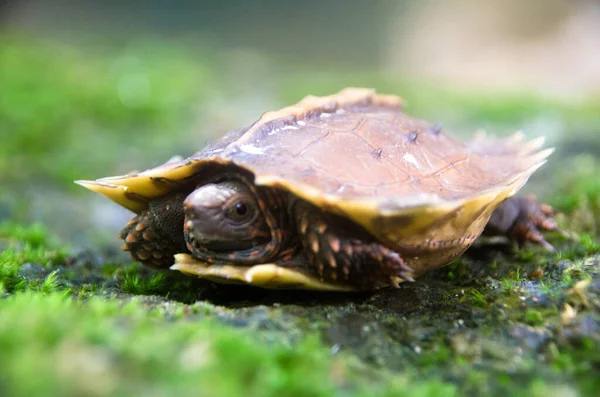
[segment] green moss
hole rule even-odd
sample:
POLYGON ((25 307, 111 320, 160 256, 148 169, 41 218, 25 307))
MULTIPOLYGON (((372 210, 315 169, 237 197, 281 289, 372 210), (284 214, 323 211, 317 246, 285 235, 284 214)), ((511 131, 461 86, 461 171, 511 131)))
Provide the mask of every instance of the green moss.
POLYGON ((140 270, 135 267, 133 271, 126 271, 121 280, 120 281, 120 285, 123 292, 139 295, 149 295, 165 291, 167 286, 166 283, 167 282, 166 277, 163 273, 158 273, 148 277, 143 277, 133 272, 140 270))
POLYGON ((4 240, 7 247, 0 252, 0 284, 4 293, 9 292, 21 291, 29 289, 43 294, 47 294, 61 290, 68 292, 58 277, 59 270, 50 271, 46 270, 63 264, 67 261, 68 249, 52 238, 46 228, 39 224, 27 226, 4 222, 0 224, 0 241, 4 240), (24 266, 31 267, 40 266, 44 269, 35 277, 25 277, 23 270, 24 266))
POLYGON ((487 300, 485 295, 481 292, 477 290, 471 290, 470 295, 471 293, 471 303, 476 306, 483 308, 487 307, 487 300))
POLYGON ((597 370, 598 365, 600 365, 600 357, 598 353, 598 348, 600 348, 600 342, 598 338, 594 339, 588 337, 578 342, 577 346, 569 345, 564 343, 560 346, 552 345, 549 356, 553 370, 557 373, 567 374, 577 379, 581 383, 582 389, 593 395, 597 392, 597 388, 600 384, 600 380, 596 378, 591 379, 587 376, 590 371, 597 370))
POLYGON ((579 243, 585 252, 585 255, 589 256, 600 253, 600 244, 595 238, 588 234, 580 235, 579 243))
POLYGON ((512 280, 508 279, 509 278, 505 278, 501 280, 501 286, 504 293, 509 294, 512 292, 513 288, 513 284, 512 280))
POLYGON ((10 260, 23 263, 31 262, 48 266, 52 266, 65 261, 68 254, 68 248, 54 237, 46 227, 38 223, 26 225, 6 221, 0 223, 0 243, 7 247, 5 261, 10 260))
POLYGON ((13 260, 11 253, 7 253, 7 250, 0 253, 0 283, 4 292, 10 292, 16 289, 20 288, 21 284, 24 281, 18 276, 18 272, 20 267, 20 263, 13 260))
POLYGON ((545 320, 544 321, 544 317, 541 312, 538 311, 533 309, 528 309, 525 313, 525 322, 530 325, 534 326, 538 326, 543 324, 545 320))
POLYGON ((63 253, 58 253, 54 251, 49 251, 43 248, 32 249, 30 246, 26 245, 19 249, 10 248, 0 252, 0 281, 3 285, 5 290, 10 291, 23 289, 29 286, 29 282, 20 275, 21 267, 25 264, 40 264, 46 267, 50 267, 58 263, 61 263, 64 259, 63 253))
POLYGON ((551 282, 547 281, 540 281, 538 284, 538 288, 541 293, 547 295, 553 292, 554 286, 551 282))
POLYGON ((444 269, 446 272, 448 280, 459 280, 467 278, 469 275, 469 265, 468 267, 469 262, 463 257, 459 257, 454 259, 451 263, 447 265, 444 269))
POLYGON ((32 287, 46 293, 54 291, 57 281, 56 272, 50 274, 44 279, 31 281, 22 276, 21 272, 23 265, 37 265, 49 269, 66 262, 68 254, 68 249, 52 239, 46 228, 38 224, 27 226, 4 222, 0 224, 0 241, 4 241, 6 246, 0 253, 0 281, 4 290, 9 292, 32 287), (38 280, 40 284, 36 288, 34 285, 38 280))
POLYGON ((516 268, 511 274, 510 276, 512 280, 517 282, 521 281, 521 270, 520 268, 516 268))
POLYGON ((49 232, 46 227, 38 223, 27 226, 11 222, 2 222, 0 225, 0 239, 15 240, 28 245, 32 248, 47 247, 53 243, 49 232))
POLYGON ((386 370, 375 373, 343 356, 335 357, 314 338, 306 338, 292 347, 279 340, 262 341, 256 336, 220 325, 211 319, 193 314, 174 321, 165 321, 165 312, 155 308, 148 315, 146 306, 137 299, 126 302, 95 297, 85 301, 76 301, 59 294, 40 295, 28 291, 0 301, 0 366, 4 369, 0 375, 0 384, 7 395, 57 395, 66 396, 87 395, 160 394, 228 396, 234 395, 263 396, 398 395, 396 388, 401 386, 401 395, 427 396, 432 395, 452 396, 456 394, 455 386, 439 381, 423 383, 408 376, 391 376, 386 370))

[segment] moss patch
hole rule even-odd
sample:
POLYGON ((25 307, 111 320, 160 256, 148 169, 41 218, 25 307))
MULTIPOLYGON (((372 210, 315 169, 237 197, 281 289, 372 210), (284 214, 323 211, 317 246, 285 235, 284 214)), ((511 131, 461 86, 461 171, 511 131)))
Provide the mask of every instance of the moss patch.
POLYGON ((11 395, 59 395, 143 393, 152 390, 189 395, 202 388, 217 396, 244 393, 251 395, 352 395, 397 395, 400 385, 405 395, 456 395, 460 393, 504 393, 543 394, 555 388, 590 393, 599 385, 594 373, 600 369, 600 256, 583 256, 567 260, 553 254, 536 253, 536 262, 545 261, 544 272, 531 279, 525 275, 538 266, 492 249, 484 252, 495 256, 496 269, 491 274, 481 267, 489 260, 476 249, 455 264, 430 274, 415 283, 371 294, 334 294, 294 293, 221 286, 169 273, 154 273, 133 264, 105 265, 62 253, 57 262, 53 253, 68 249, 48 250, 46 255, 31 255, 26 236, 36 235, 38 240, 48 241, 48 234, 37 226, 13 234, 9 248, 3 252, 0 310, 0 366, 11 369, 0 375, 0 389, 11 395), (448 274, 457 272, 457 266, 471 273, 470 279, 447 279, 448 274), (24 381, 35 376, 36 382, 24 381))
POLYGON ((455 386, 441 382, 423 382, 383 372, 376 373, 343 355, 333 357, 313 336, 291 346, 279 340, 264 341, 258 336, 218 324, 197 305, 181 311, 154 307, 140 299, 117 299, 94 297, 83 300, 76 300, 54 293, 45 296, 28 291, 0 300, 0 364, 4 369, 0 377, 0 389, 4 395, 59 395, 64 396, 154 394, 191 396, 195 395, 226 396, 236 395, 267 396, 392 395, 396 387, 401 387, 404 395, 455 395, 455 386))

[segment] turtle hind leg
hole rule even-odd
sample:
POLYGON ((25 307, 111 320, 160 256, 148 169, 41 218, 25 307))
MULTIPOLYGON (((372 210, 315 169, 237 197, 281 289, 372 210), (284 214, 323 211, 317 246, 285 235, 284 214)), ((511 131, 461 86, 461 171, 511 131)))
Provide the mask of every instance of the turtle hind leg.
POLYGON ((124 240, 122 249, 129 252, 134 260, 142 263, 147 266, 155 268, 166 268, 174 264, 174 254, 187 252, 183 232, 183 200, 186 196, 178 194, 151 202, 149 208, 132 218, 119 234, 120 238, 124 240))
POLYGON ((309 261, 314 267, 315 273, 324 281, 343 284, 348 284, 367 289, 387 285, 397 286, 400 281, 413 281, 412 275, 413 269, 406 264, 399 254, 378 242, 366 231, 347 219, 326 213, 307 203, 302 202, 295 205, 295 212, 298 230, 304 251, 309 261))
POLYGON ((503 202, 493 213, 484 231, 485 235, 501 235, 506 237, 520 245, 529 242, 541 245, 549 251, 555 251, 554 247, 545 240, 543 233, 545 231, 560 231, 554 219, 554 210, 548 205, 538 203, 533 195, 528 196, 520 196, 512 197, 503 202))

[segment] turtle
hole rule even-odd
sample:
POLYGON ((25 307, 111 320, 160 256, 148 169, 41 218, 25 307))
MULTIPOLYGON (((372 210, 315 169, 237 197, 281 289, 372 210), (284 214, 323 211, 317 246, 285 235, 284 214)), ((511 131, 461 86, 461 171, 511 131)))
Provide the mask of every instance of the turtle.
POLYGON ((146 171, 76 183, 105 196, 136 214, 119 234, 133 259, 153 268, 174 270, 221 283, 239 283, 268 288, 344 291, 372 290, 411 281, 428 271, 446 265, 472 245, 481 234, 502 235, 521 244, 531 241, 552 250, 542 232, 558 230, 551 207, 536 202, 535 198, 515 195, 535 171, 544 164, 554 149, 545 149, 543 136, 527 141, 521 131, 501 139, 480 132, 467 144, 455 138, 440 125, 406 115, 403 101, 399 96, 379 94, 368 88, 347 88, 330 96, 307 96, 295 105, 265 113, 251 126, 229 132, 187 158, 176 158, 146 171))

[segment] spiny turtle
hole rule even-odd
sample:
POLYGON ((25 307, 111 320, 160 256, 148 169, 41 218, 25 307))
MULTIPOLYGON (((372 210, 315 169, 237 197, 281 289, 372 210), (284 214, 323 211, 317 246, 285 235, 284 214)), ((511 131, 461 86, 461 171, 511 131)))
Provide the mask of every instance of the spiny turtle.
POLYGON ((224 283, 244 283, 267 288, 297 288, 321 290, 359 290, 393 286, 444 265, 464 252, 484 231, 504 235, 521 242, 532 241, 550 248, 540 231, 557 229, 550 208, 525 197, 512 197, 551 153, 552 149, 541 150, 543 138, 525 141, 521 133, 500 140, 479 134, 468 145, 452 138, 440 127, 403 114, 401 98, 389 95, 378 95, 371 89, 349 88, 333 95, 322 97, 309 96, 292 106, 266 113, 248 128, 232 131, 187 159, 177 159, 143 172, 76 183, 105 196, 137 214, 119 234, 134 259, 152 267, 176 269, 184 273, 224 283))

